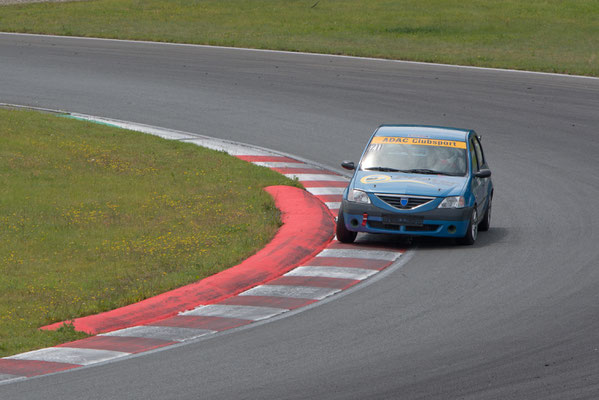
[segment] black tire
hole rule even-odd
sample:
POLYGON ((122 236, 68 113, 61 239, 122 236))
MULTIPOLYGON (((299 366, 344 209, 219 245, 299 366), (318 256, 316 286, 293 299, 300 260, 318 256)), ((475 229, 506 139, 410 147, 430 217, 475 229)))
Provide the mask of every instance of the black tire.
POLYGON ((343 211, 344 210, 340 209, 338 215, 336 227, 336 234, 337 240, 343 243, 353 243, 357 235, 357 232, 350 231, 346 228, 343 215, 343 211))
POLYGON ((479 231, 488 231, 490 228, 491 217, 492 203, 492 194, 488 202, 487 208, 480 223, 478 227, 479 231))
POLYGON ((463 238, 458 238, 458 243, 462 245, 470 245, 474 244, 478 235, 478 215, 476 205, 473 208, 470 219, 466 234, 463 238))

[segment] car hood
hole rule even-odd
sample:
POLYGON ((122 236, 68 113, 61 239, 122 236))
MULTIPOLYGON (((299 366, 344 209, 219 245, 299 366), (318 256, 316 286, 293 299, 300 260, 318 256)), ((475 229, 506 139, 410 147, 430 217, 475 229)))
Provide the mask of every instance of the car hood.
POLYGON ((387 193, 391 193, 441 197, 462 195, 464 187, 467 181, 467 177, 460 177, 437 175, 410 174, 394 172, 357 171, 355 177, 353 188, 363 190, 368 192, 387 193))

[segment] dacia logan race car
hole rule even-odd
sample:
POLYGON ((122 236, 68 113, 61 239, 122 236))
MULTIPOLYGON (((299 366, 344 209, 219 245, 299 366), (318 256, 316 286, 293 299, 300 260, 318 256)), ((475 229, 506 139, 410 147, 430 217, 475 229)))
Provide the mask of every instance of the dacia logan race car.
POLYGON ((445 127, 406 125, 382 125, 372 135, 357 167, 350 161, 343 161, 342 167, 355 171, 349 185, 345 190, 337 221, 336 234, 338 240, 345 243, 353 242, 358 232, 394 234, 454 238, 460 243, 470 245, 475 242, 479 230, 486 231, 490 226, 493 191, 491 175, 483 150, 480 138, 475 131, 445 127))

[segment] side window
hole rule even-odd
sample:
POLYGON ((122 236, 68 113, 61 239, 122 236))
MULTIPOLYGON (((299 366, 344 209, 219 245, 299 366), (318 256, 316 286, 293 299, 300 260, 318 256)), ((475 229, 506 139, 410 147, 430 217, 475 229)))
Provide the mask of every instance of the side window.
POLYGON ((474 141, 472 138, 470 141, 470 152, 472 163, 472 168, 473 172, 476 172, 480 170, 480 166, 476 150, 475 151, 474 141))
POLYGON ((473 137, 474 145, 479 163, 480 168, 481 167, 485 164, 484 155, 481 144, 480 143, 477 137, 473 137))

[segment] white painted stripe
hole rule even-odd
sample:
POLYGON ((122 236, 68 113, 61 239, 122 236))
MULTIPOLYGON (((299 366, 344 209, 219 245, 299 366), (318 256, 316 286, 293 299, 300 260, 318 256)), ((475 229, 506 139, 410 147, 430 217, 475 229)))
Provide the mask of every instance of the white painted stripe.
POLYGON ((253 164, 270 168, 316 168, 311 166, 304 163, 299 162, 299 161, 295 163, 287 162, 268 162, 256 161, 251 163, 253 163, 253 164))
POLYGON ((326 249, 319 253, 316 257, 335 257, 348 258, 371 259, 376 259, 392 261, 396 260, 402 254, 399 252, 379 250, 369 250, 361 249, 357 248, 358 249, 326 249))
POLYGON ((346 188, 338 187, 314 187, 312 188, 307 188, 306 190, 312 194, 315 195, 342 195, 345 189, 346 188))
POLYGON ((340 209, 341 205, 341 202, 325 202, 325 204, 328 208, 332 210, 336 210, 340 209))
POLYGON ((285 276, 305 276, 324 277, 362 280, 379 272, 378 270, 354 268, 350 268, 327 266, 301 266, 285 274, 285 276))
POLYGON ((286 309, 267 307, 236 305, 223 305, 215 304, 213 305, 201 306, 193 310, 180 313, 180 315, 207 316, 213 316, 244 319, 256 321, 272 317, 285 312, 289 310, 286 309))
POLYGON ((311 56, 331 58, 366 60, 380 62, 414 65, 419 65, 425 67, 442 67, 458 69, 466 69, 509 73, 538 75, 561 78, 599 79, 598 77, 585 76, 579 75, 571 75, 555 73, 509 69, 447 64, 417 61, 400 60, 342 55, 319 53, 298 52, 292 51, 263 49, 247 48, 239 48, 224 46, 218 46, 195 44, 161 42, 157 42, 138 40, 116 39, 87 37, 65 36, 43 34, 4 32, 0 32, 1 35, 44 37, 60 39, 68 39, 88 41, 107 41, 120 42, 134 44, 146 44, 170 46, 224 49, 234 51, 271 53, 280 54, 304 56, 311 56))
MULTIPOLYGON (((70 113, 60 110, 43 109, 43 108, 4 103, 0 102, 0 106, 6 106, 67 114, 72 117, 112 125, 159 136, 170 139, 193 142, 198 145, 229 153, 236 156, 251 155, 278 157, 286 157, 293 160, 297 160, 297 164, 289 164, 290 168, 304 165, 313 168, 327 170, 331 170, 327 166, 318 164, 312 160, 306 160, 299 158, 295 155, 285 153, 275 152, 269 149, 263 148, 240 142, 225 140, 189 132, 180 131, 132 122, 100 117, 76 113, 70 113)), ((337 171, 340 175, 344 174, 337 171)))
POLYGON ((283 297, 298 298, 318 300, 322 299, 340 291, 340 289, 335 289, 315 287, 284 285, 260 285, 238 295, 241 296, 266 296, 283 297))
POLYGON ((272 156, 272 153, 252 147, 215 140, 205 139, 200 138, 200 139, 195 138, 190 140, 182 140, 186 142, 195 144, 199 146, 208 148, 219 151, 223 151, 231 155, 237 156, 241 155, 256 156, 272 156))
POLYGON ((350 181, 346 177, 338 175, 326 174, 305 174, 300 173, 296 174, 283 174, 287 177, 291 179, 296 179, 296 178, 300 181, 344 181, 342 182, 350 181))
MULTIPOLYGON (((229 141, 197 134, 152 126, 143 124, 76 113, 68 113, 71 117, 114 126, 159 136, 168 139, 178 140, 191 143, 218 151, 224 151, 231 155, 238 156, 268 156, 294 158, 294 156, 283 153, 276 153, 271 150, 239 142, 229 141)), ((65 113, 64 111, 21 106, 4 103, 0 103, 0 105, 4 105, 23 108, 65 113)), ((304 166, 318 169, 319 167, 313 167, 316 163, 307 164, 307 162, 298 160, 298 163, 289 163, 289 167, 293 167, 304 166)), ((320 168, 327 169, 325 166, 320 168)))
POLYGON ((129 355, 130 353, 106 350, 102 350, 82 348, 56 347, 51 347, 20 354, 6 358, 12 359, 25 360, 47 361, 83 365, 88 365, 105 361, 129 355))
POLYGON ((18 379, 22 378, 21 376, 6 374, 0 374, 0 382, 5 381, 13 380, 14 379, 18 379))
POLYGON ((183 341, 193 339, 205 335, 215 333, 215 331, 209 330, 177 327, 161 326, 137 326, 129 328, 123 329, 99 335, 100 336, 138 337, 145 338, 159 339, 173 341, 183 341))
POLYGON ((172 140, 177 140, 194 139, 194 136, 183 132, 175 131, 161 128, 157 128, 143 124, 139 124, 99 117, 96 117, 82 114, 72 113, 69 115, 78 119, 87 120, 93 122, 119 127, 125 129, 141 132, 172 140))

